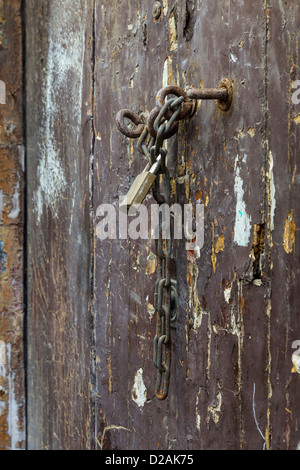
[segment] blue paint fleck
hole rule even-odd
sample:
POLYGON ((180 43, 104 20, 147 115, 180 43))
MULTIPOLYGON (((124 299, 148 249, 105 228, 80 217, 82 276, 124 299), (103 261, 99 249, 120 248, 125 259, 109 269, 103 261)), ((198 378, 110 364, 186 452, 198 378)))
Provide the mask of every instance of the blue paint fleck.
POLYGON ((244 217, 243 216, 243 212, 240 210, 239 209, 240 218, 244 217))
POLYGON ((0 240, 0 272, 5 272, 6 270, 5 263, 6 265, 6 260, 8 255, 3 250, 3 242, 4 241, 0 240))

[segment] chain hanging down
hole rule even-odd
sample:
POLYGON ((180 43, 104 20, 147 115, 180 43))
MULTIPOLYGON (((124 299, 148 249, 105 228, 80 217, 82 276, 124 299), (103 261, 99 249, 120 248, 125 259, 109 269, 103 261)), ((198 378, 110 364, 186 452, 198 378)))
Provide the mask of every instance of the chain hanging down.
POLYGON ((159 400, 163 400, 168 396, 171 360, 171 327, 176 328, 178 313, 178 304, 177 283, 170 277, 170 264, 172 249, 172 241, 170 235, 166 236, 164 210, 164 205, 170 205, 170 177, 167 165, 167 152, 163 147, 164 140, 168 139, 177 133, 180 120, 193 116, 196 112, 198 99, 214 99, 219 100, 219 106, 223 111, 227 111, 231 104, 233 96, 232 82, 228 79, 223 79, 218 89, 192 89, 185 91, 177 86, 168 86, 160 90, 156 98, 156 107, 150 112, 146 124, 143 118, 129 110, 123 109, 117 114, 116 121, 119 130, 129 138, 138 138, 138 151, 148 159, 148 164, 144 171, 137 177, 120 207, 122 210, 129 211, 131 207, 138 208, 152 187, 153 195, 159 206, 159 220, 156 241, 157 271, 157 280, 155 286, 154 305, 157 319, 154 343, 153 360, 158 373, 154 392, 159 400), (129 128, 125 122, 125 117, 134 124, 134 128, 129 128), (170 95, 176 98, 165 99, 170 95))
POLYGON ((155 239, 157 262, 157 280, 155 285, 154 302, 156 317, 156 332, 153 345, 153 361, 157 371, 157 376, 155 388, 155 395, 159 400, 163 400, 168 396, 171 360, 171 328, 176 328, 178 312, 178 305, 177 282, 170 277, 170 264, 172 249, 172 241, 165 228, 164 205, 169 205, 171 192, 169 171, 167 165, 167 152, 163 147, 164 141, 177 133, 179 120, 193 115, 196 109, 195 102, 190 101, 185 92, 178 87, 168 87, 157 95, 157 106, 149 114, 147 125, 143 125, 141 118, 128 110, 123 110, 117 114, 117 123, 119 128, 125 135, 135 138, 139 133, 138 149, 148 160, 148 164, 144 172, 137 178, 132 187, 128 201, 121 203, 127 210, 131 207, 137 207, 141 200, 136 194, 140 191, 145 198, 145 178, 140 177, 147 174, 147 168, 152 168, 159 160, 160 164, 155 179, 151 178, 152 189, 154 198, 159 206, 159 219, 156 241, 155 239), (137 127, 133 130, 126 129, 125 118, 130 119, 137 127), (169 99, 163 103, 168 94, 172 94, 177 97, 169 99))
POLYGON ((159 213, 158 236, 156 240, 157 272, 157 278, 155 289, 154 305, 157 318, 156 331, 153 348, 153 358, 154 364, 157 370, 157 377, 155 389, 156 397, 161 400, 165 399, 168 394, 170 373, 171 357, 171 327, 176 327, 178 311, 177 292, 177 284, 170 276, 170 263, 172 248, 172 239, 165 234, 164 225, 164 204, 170 204, 170 178, 168 169, 166 163, 167 152, 163 149, 163 142, 166 136, 168 136, 181 110, 181 105, 184 98, 181 98, 169 100, 163 107, 155 120, 154 127, 157 133, 154 144, 150 150, 150 156, 151 164, 160 154, 162 157, 162 162, 160 172, 162 176, 163 188, 163 193, 160 189, 159 177, 155 180, 153 188, 153 195, 159 206, 159 213), (170 109, 175 110, 169 121, 165 118, 170 109))

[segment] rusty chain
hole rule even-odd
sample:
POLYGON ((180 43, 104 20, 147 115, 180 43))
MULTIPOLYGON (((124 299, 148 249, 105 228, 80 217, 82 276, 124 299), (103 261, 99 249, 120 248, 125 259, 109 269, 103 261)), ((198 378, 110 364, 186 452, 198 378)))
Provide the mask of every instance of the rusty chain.
POLYGON ((135 138, 139 133, 138 148, 139 152, 148 158, 150 165, 154 164, 160 154, 162 158, 159 173, 162 177, 163 190, 161 190, 159 177, 155 180, 153 188, 153 195, 159 206, 159 213, 158 236, 156 240, 157 272, 157 279, 155 287, 154 304, 157 319, 156 328, 156 334, 154 340, 153 362, 157 370, 157 376, 155 388, 155 395, 159 400, 163 400, 168 396, 171 360, 171 336, 170 331, 171 327, 175 328, 178 314, 178 306, 177 283, 170 276, 170 263, 172 247, 172 239, 164 237, 164 229, 163 204, 170 204, 170 177, 166 162, 167 152, 163 147, 164 141, 174 135, 178 130, 178 121, 192 114, 195 108, 191 101, 187 102, 187 95, 178 87, 167 87, 158 93, 156 101, 157 105, 148 116, 147 124, 143 126, 141 118, 128 110, 123 110, 118 113, 117 120, 118 127, 127 137, 135 138), (132 131, 125 125, 125 117, 129 118, 137 127, 132 131), (165 102, 165 98, 170 94, 175 95, 176 98, 171 98, 165 102))
POLYGON ((171 279, 170 272, 170 263, 172 248, 172 242, 170 238, 164 237, 164 223, 163 204, 170 204, 170 177, 166 162, 167 152, 163 147, 163 142, 177 133, 180 120, 193 115, 196 110, 196 102, 192 102, 181 88, 174 86, 170 86, 160 90, 156 98, 156 107, 151 111, 145 125, 142 117, 128 110, 121 110, 117 115, 116 122, 120 131, 129 138, 138 138, 138 151, 146 157, 152 166, 161 154, 161 165, 159 173, 162 177, 163 190, 161 192, 159 176, 155 181, 153 188, 153 195, 159 206, 159 213, 158 236, 156 240, 157 272, 157 280, 155 285, 154 304, 157 319, 156 324, 156 333, 153 344, 153 361, 157 371, 157 376, 155 388, 155 395, 159 400, 163 400, 168 396, 171 360, 171 327, 175 328, 178 314, 178 298, 176 281, 171 279), (131 129, 125 124, 125 118, 129 119, 136 127, 131 129), (166 99, 168 95, 174 95, 176 98, 166 99))
POLYGON ((173 136, 178 130, 178 122, 183 119, 193 116, 196 110, 196 100, 192 100, 188 97, 188 93, 176 85, 163 88, 159 91, 156 97, 156 106, 150 113, 146 124, 143 118, 132 111, 125 109, 120 110, 117 114, 116 121, 118 129, 126 136, 130 138, 139 138, 145 132, 145 128, 147 128, 151 136, 155 139, 157 132, 154 128, 154 123, 157 119, 164 106, 167 106, 167 112, 163 111, 163 114, 167 120, 171 120, 174 115, 174 108, 178 107, 178 102, 171 107, 166 99, 169 95, 173 95, 180 99, 184 104, 176 115, 176 119, 173 117, 173 125, 169 126, 168 131, 164 134, 164 138, 167 139, 173 136), (125 121, 126 117, 135 127, 129 128, 125 121))
POLYGON ((168 396, 171 360, 171 327, 176 328, 178 313, 178 302, 177 283, 170 277, 170 262, 172 250, 172 242, 170 237, 164 236, 164 204, 169 205, 171 192, 169 171, 167 165, 167 152, 163 147, 164 140, 171 138, 178 132, 179 121, 194 115, 197 109, 197 99, 218 99, 220 108, 224 110, 229 109, 232 99, 232 85, 230 79, 222 79, 219 89, 190 89, 186 91, 177 86, 168 86, 160 90, 156 97, 156 106, 149 114, 147 119, 127 109, 120 110, 116 117, 117 126, 124 135, 130 138, 138 138, 138 151, 147 158, 151 167, 161 155, 161 165, 158 174, 162 177, 163 193, 160 187, 160 176, 156 178, 152 189, 153 195, 159 206, 158 238, 156 236, 157 278, 155 288, 154 305, 157 319, 156 326, 156 334, 154 340, 153 362, 157 370, 157 378, 155 388, 155 395, 159 400, 163 400, 168 396), (129 128, 125 121, 127 117, 135 127, 129 128), (170 94, 176 97, 167 99, 170 94))
POLYGON ((171 358, 171 327, 176 327, 178 302, 177 285, 175 281, 171 279, 170 272, 170 263, 172 248, 172 242, 170 237, 164 236, 164 204, 170 204, 170 193, 171 193, 169 172, 166 163, 167 152, 163 148, 163 142, 176 126, 175 122, 182 111, 183 96, 169 101, 163 105, 153 123, 153 128, 156 133, 156 138, 149 141, 153 144, 150 150, 150 157, 151 163, 156 160, 160 154, 163 158, 160 173, 162 174, 163 192, 161 192, 159 178, 156 178, 153 189, 153 195, 159 206, 159 213, 158 236, 156 240, 157 272, 157 278, 155 289, 154 306, 157 318, 156 329, 156 333, 153 345, 153 361, 157 371, 157 378, 155 388, 156 397, 160 400, 164 400, 168 395, 170 374, 171 358), (172 109, 173 113, 170 120, 166 119, 172 109))

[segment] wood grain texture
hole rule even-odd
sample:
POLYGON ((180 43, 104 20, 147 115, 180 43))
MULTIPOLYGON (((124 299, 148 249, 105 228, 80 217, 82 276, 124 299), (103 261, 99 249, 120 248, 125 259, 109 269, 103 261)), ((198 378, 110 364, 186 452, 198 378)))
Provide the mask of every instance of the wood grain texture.
POLYGON ((51 1, 26 1, 26 103, 28 195, 28 292, 28 444, 30 449, 85 449, 88 445, 91 339, 90 288, 89 172, 91 140, 91 73, 93 8, 90 1, 51 1))
POLYGON ((270 422, 272 437, 272 449, 299 449, 300 440, 299 429, 300 408, 297 396, 300 384, 299 367, 292 362, 293 343, 300 339, 299 313, 300 309, 299 290, 299 262, 300 258, 299 245, 299 183, 300 129, 296 118, 300 112, 300 105, 292 102, 292 85, 299 77, 299 42, 300 6, 298 1, 284 2, 269 1, 268 6, 268 112, 268 175, 271 180, 268 200, 269 216, 272 220, 272 206, 276 204, 274 216, 274 231, 270 230, 268 243, 272 284, 272 296, 270 302, 270 387, 269 398, 270 422))
POLYGON ((0 111, 0 450, 19 449, 25 449, 25 404, 23 331, 24 321, 24 287, 23 278, 24 256, 23 246, 24 216, 24 151, 23 128, 23 60, 22 41, 23 37, 22 22, 21 1, 16 0, 9 2, 0 1, 0 79, 2 83, 3 94, 1 98, 0 111))

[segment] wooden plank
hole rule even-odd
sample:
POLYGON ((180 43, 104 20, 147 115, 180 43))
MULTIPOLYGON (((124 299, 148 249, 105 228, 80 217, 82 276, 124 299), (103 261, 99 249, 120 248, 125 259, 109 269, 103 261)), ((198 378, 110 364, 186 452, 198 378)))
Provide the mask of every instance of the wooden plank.
MULTIPOLYGON (((155 247, 148 241, 116 240, 101 240, 95 239, 95 342, 96 364, 96 389, 97 399, 96 410, 95 441, 97 448, 110 449, 164 449, 172 446, 170 434, 171 422, 175 423, 175 415, 168 413, 168 402, 157 402, 154 398, 156 374, 152 363, 155 322, 153 311, 155 274, 146 269, 155 247)), ((165 54, 166 29, 169 21, 166 15, 158 22, 152 20, 152 1, 135 2, 123 1, 96 5, 95 134, 94 208, 95 213, 102 203, 112 203, 118 208, 119 197, 124 196, 134 178, 147 163, 137 155, 134 143, 122 137, 116 127, 115 120, 116 112, 125 107, 140 111, 150 110, 154 107, 156 91, 161 88, 165 54)))
MULTIPOLYGON (((224 449, 247 448, 247 442, 256 430, 252 407, 248 401, 254 383, 244 375, 253 361, 247 341, 251 331, 256 331, 257 341, 265 351, 267 339, 265 331, 256 329, 256 317, 252 314, 258 309, 265 310, 264 296, 266 288, 261 279, 255 279, 255 262, 251 257, 255 244, 255 225, 259 226, 264 219, 263 206, 265 189, 261 176, 265 171, 265 158, 263 149, 264 123, 264 53, 265 27, 262 2, 223 1, 216 5, 209 2, 184 2, 178 15, 179 46, 177 56, 172 61, 179 70, 178 77, 184 77, 183 85, 211 87, 217 85, 222 77, 230 77, 234 82, 234 102, 231 110, 225 114, 219 111, 213 102, 204 102, 190 123, 185 123, 179 136, 178 167, 179 174, 177 199, 180 203, 201 202, 205 205, 205 243, 200 257, 195 253, 186 253, 182 244, 177 260, 182 302, 181 319, 186 331, 184 336, 182 327, 177 333, 178 362, 184 365, 177 368, 178 414, 181 418, 178 427, 177 445, 181 448, 224 449), (254 298, 250 300, 248 316, 244 320, 242 286, 256 284, 250 291, 254 298), (251 423, 248 428, 242 423, 251 423)), ((255 386, 260 393, 265 387, 263 372, 255 386)), ((264 368, 266 364, 260 363, 259 367, 264 368)), ((264 401, 265 413, 268 405, 264 401)))
POLYGON ((186 252, 184 243, 177 244, 176 255, 181 311, 173 351, 170 396, 165 404, 153 399, 154 373, 151 358, 155 324, 147 306, 152 303, 155 274, 147 275, 147 259, 154 247, 145 241, 95 240, 95 296, 96 412, 100 409, 100 420, 95 426, 95 441, 100 448, 173 448, 177 449, 214 448, 246 448, 265 444, 257 429, 252 405, 254 376, 246 380, 242 373, 250 369, 252 344, 260 343, 261 349, 257 356, 264 359, 258 366, 260 373, 255 384, 257 396, 262 397, 263 426, 267 426, 268 405, 265 376, 268 339, 267 328, 259 329, 254 312, 261 309, 263 326, 267 323, 265 296, 270 292, 267 273, 263 272, 266 185, 261 176, 266 173, 264 142, 266 132, 265 115, 265 54, 266 24, 263 3, 224 1, 216 7, 209 2, 185 2, 175 5, 165 1, 161 18, 157 22, 152 19, 152 1, 142 1, 137 7, 124 0, 105 10, 105 5, 96 8, 95 135, 94 212, 104 203, 114 203, 117 209, 119 195, 125 194, 130 182, 145 165, 137 155, 134 143, 122 138, 116 129, 114 121, 115 113, 124 106, 138 112, 150 111, 154 105, 154 96, 163 84, 216 86, 221 78, 229 75, 235 82, 235 100, 232 110, 225 114, 218 111, 213 102, 203 103, 193 120, 181 124, 179 135, 169 146, 169 161, 175 165, 171 170, 175 203, 201 202, 205 204, 205 244, 199 260, 196 253, 186 252), (252 298, 248 299, 250 313, 243 326, 243 308, 242 287, 248 285, 252 298), (251 331, 255 331, 256 339, 250 343, 251 331), (135 391, 134 383, 139 383, 139 389, 135 391), (249 90, 256 99, 249 99, 249 90))
POLYGON ((30 0, 26 2, 26 102, 28 209, 28 422, 28 445, 30 449, 84 449, 88 447, 89 429, 89 405, 91 344, 90 281, 89 158, 92 144, 91 129, 92 108, 91 103, 91 68, 93 37, 93 6, 91 1, 69 0, 63 2, 46 0, 38 3, 30 0))
POLYGON ((24 293, 23 276, 24 254, 23 250, 24 210, 23 206, 24 198, 24 150, 23 127, 23 59, 22 42, 23 38, 22 23, 21 1, 15 0, 9 2, 0 2, 0 79, 1 83, 0 102, 0 450, 8 450, 25 449, 25 404, 23 331, 24 319, 24 293))
POLYGON ((298 90, 291 87, 299 77, 299 46, 300 6, 298 1, 283 2, 269 1, 267 5, 268 33, 268 126, 269 136, 267 144, 269 172, 269 180, 268 203, 270 222, 268 237, 270 268, 272 275, 272 296, 270 304, 270 378, 269 405, 272 449, 299 449, 300 438, 299 429, 299 419, 300 411, 298 398, 300 381, 300 364, 292 360, 292 354, 297 351, 292 348, 294 342, 300 340, 299 313, 300 306, 299 297, 299 261, 300 257, 299 244, 299 189, 300 179, 299 175, 300 135, 299 121, 300 111, 300 104, 293 99, 293 93, 298 90))

